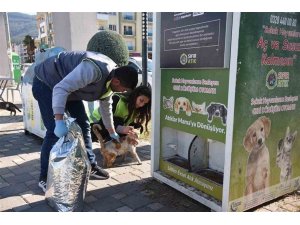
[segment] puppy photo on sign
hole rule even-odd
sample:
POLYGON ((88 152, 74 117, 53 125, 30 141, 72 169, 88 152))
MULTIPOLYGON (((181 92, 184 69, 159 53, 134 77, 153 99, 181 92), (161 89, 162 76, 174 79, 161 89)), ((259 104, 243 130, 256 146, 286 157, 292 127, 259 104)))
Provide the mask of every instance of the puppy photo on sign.
POLYGON ((227 114, 227 109, 225 105, 224 104, 211 102, 209 106, 206 109, 208 115, 208 119, 206 120, 211 123, 213 121, 214 117, 218 117, 220 118, 223 125, 226 126, 227 114))

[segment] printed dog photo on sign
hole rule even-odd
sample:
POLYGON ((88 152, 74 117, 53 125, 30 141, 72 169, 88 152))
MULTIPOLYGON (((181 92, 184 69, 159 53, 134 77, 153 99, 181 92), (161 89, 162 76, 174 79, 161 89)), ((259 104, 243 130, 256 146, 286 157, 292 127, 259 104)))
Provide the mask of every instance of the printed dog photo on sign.
POLYGON ((191 104, 189 100, 190 99, 188 99, 184 97, 180 97, 176 99, 174 105, 174 110, 176 114, 179 114, 181 110, 185 112, 187 116, 191 116, 192 110, 191 104))
POLYGON ((246 151, 249 153, 246 168, 245 187, 246 185, 245 192, 245 196, 250 195, 255 192, 265 189, 269 187, 270 177, 270 159, 269 150, 266 145, 266 141, 270 133, 271 127, 271 120, 265 116, 261 116, 249 126, 243 140, 243 145, 246 151))
POLYGON ((212 102, 206 109, 208 115, 208 119, 206 120, 211 123, 214 118, 215 117, 219 117, 221 120, 223 125, 226 126, 227 114, 227 109, 224 105, 220 103, 216 103, 212 102))
POLYGON ((196 104, 193 100, 192 103, 192 112, 195 113, 203 115, 207 115, 206 106, 206 102, 204 102, 201 104, 196 104))
POLYGON ((168 110, 173 111, 174 96, 173 98, 173 96, 168 99, 164 96, 163 97, 163 108, 166 109, 170 109, 168 110))
POLYGON ((286 182, 287 181, 291 179, 292 175, 292 164, 291 151, 297 136, 297 131, 294 131, 294 133, 291 132, 289 127, 287 127, 285 135, 285 137, 279 140, 277 149, 276 164, 280 169, 280 183, 286 182))

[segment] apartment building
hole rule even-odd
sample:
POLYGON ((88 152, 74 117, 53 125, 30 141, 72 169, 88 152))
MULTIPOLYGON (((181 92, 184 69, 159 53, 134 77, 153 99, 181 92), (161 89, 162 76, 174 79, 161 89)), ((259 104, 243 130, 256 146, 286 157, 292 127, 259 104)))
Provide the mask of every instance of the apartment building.
POLYGON ((46 48, 51 47, 55 45, 54 40, 53 20, 53 16, 52 18, 53 13, 51 12, 37 12, 36 16, 37 24, 38 36, 37 43, 39 48, 46 48))
POLYGON ((26 63, 28 59, 27 48, 27 46, 23 44, 18 44, 20 45, 14 44, 12 44, 12 51, 16 53, 20 56, 21 63, 26 63))
MULTIPOLYGON (((100 12, 94 13, 90 12, 86 13, 56 12, 41 12, 37 14, 37 21, 39 32, 40 47, 47 47, 58 46, 63 47, 68 50, 85 50, 87 44, 90 39, 97 31, 106 30, 112 30, 122 35, 127 45, 130 55, 141 55, 142 49, 142 12, 100 12)), ((153 19, 153 13, 148 13, 148 54, 151 59, 152 53, 152 41, 153 19)))
MULTIPOLYGON (((130 55, 134 56, 135 55, 141 55, 142 51, 142 12, 97 12, 97 24, 98 30, 110 30, 115 31, 123 36, 128 48, 130 55)), ((148 17, 148 54, 151 59, 152 57, 152 45, 153 23, 153 13, 148 12, 148 17)))

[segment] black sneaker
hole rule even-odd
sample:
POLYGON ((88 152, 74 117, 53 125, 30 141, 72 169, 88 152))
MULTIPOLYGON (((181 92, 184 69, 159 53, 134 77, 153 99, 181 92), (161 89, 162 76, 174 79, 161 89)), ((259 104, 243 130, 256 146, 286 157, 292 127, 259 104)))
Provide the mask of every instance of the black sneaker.
POLYGON ((92 167, 90 176, 94 178, 101 179, 108 179, 110 177, 108 172, 106 171, 102 168, 97 165, 96 165, 92 166, 92 167))
POLYGON ((42 192, 46 192, 46 180, 40 180, 38 184, 38 186, 44 191, 42 192))

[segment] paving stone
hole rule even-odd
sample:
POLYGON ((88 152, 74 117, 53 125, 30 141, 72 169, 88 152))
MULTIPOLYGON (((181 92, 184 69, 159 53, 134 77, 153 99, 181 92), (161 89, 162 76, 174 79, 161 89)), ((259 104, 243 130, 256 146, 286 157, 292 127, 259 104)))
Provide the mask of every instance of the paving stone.
POLYGON ((26 210, 31 209, 30 205, 26 204, 27 205, 24 205, 13 208, 13 211, 17 212, 21 212, 26 210))
POLYGON ((94 186, 98 188, 96 189, 106 188, 108 187, 108 183, 107 185, 106 180, 96 180, 98 179, 92 180, 91 179, 87 182, 90 184, 94 185, 94 186))
POLYGON ((3 178, 9 183, 12 184, 23 183, 29 180, 31 180, 34 178, 30 175, 28 174, 21 174, 19 175, 11 176, 3 178))
POLYGON ((21 195, 24 200, 29 203, 40 202, 45 200, 45 196, 44 195, 40 195, 34 194, 32 191, 32 194, 29 194, 21 195))
POLYGON ((128 206, 133 209, 139 208, 143 206, 148 205, 152 200, 146 197, 145 196, 138 193, 137 194, 131 195, 121 199, 121 203, 122 202, 128 206))
POLYGON ((284 209, 285 209, 290 212, 299 212, 300 210, 300 208, 295 206, 291 204, 285 204, 281 207, 284 209))
POLYGON ((129 207, 127 206, 122 206, 122 207, 116 209, 117 212, 131 212, 134 210, 129 207))
MULTIPOLYGON (((25 173, 29 173, 31 172, 33 168, 30 166, 22 166, 22 162, 20 165, 10 169, 12 173, 16 174, 17 175, 23 174, 25 173)), ((15 159, 14 162, 18 164, 19 161, 25 162, 24 161, 23 159, 19 159, 16 161, 15 159)))
POLYGON ((90 192, 88 193, 91 194, 97 198, 98 199, 107 198, 105 197, 111 196, 119 192, 119 190, 113 187, 107 187, 105 188, 97 189, 90 192))
POLYGON ((18 159, 15 159, 12 161, 18 165, 22 165, 25 161, 25 160, 21 158, 16 158, 18 159))
POLYGON ((10 173, 10 170, 7 168, 0 168, 0 176, 2 176, 4 174, 10 173))
POLYGON ((114 198, 119 200, 127 196, 125 193, 119 192, 111 196, 114 198))
POLYGON ((5 182, 1 182, 0 185, 0 189, 6 187, 10 185, 10 184, 5 182))
POLYGON ((131 171, 132 174, 138 177, 140 177, 140 175, 144 174, 144 172, 140 170, 134 169, 135 170, 131 171))
POLYGON ((148 207, 155 211, 156 211, 164 207, 165 206, 160 203, 154 202, 156 203, 152 203, 146 206, 148 207))
POLYGON ((138 208, 133 211, 135 212, 156 212, 154 210, 146 206, 144 206, 139 208, 138 208))
POLYGON ((90 203, 91 207, 97 211, 98 212, 105 212, 112 211, 125 205, 120 202, 120 201, 110 196, 109 196, 105 198, 103 198, 98 201, 90 203))
POLYGON ((127 173, 127 174, 118 175, 113 178, 120 183, 123 183, 135 181, 140 179, 139 177, 132 174, 131 173, 127 173))
POLYGON ((27 186, 24 185, 26 184, 20 183, 22 184, 15 185, 11 185, 0 189, 0 192, 3 197, 5 197, 17 195, 20 193, 24 192, 29 190, 27 186))
POLYGON ((261 208, 260 208, 254 211, 257 212, 271 212, 271 211, 263 207, 261 208))
POLYGON ((97 198, 92 195, 87 195, 84 200, 84 202, 89 203, 99 200, 97 198))
POLYGON ((0 199, 0 211, 4 211, 15 208, 21 206, 28 204, 19 196, 10 196, 12 197, 8 197, 0 199))
POLYGON ((29 186, 33 184, 36 184, 37 182, 37 180, 28 180, 30 181, 26 181, 25 184, 25 185, 29 186))
POLYGON ((53 209, 48 205, 46 201, 41 201, 43 202, 39 202, 31 204, 30 203, 31 208, 29 209, 25 209, 24 212, 54 212, 54 209, 53 209))
POLYGON ((106 180, 106 184, 110 186, 116 186, 122 184, 120 182, 113 177, 109 178, 111 179, 106 180))
POLYGON ((3 174, 2 177, 3 178, 6 180, 6 178, 13 177, 15 176, 15 174, 11 172, 5 174, 3 174))

